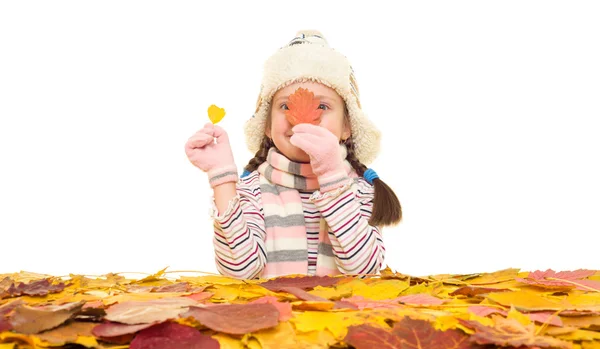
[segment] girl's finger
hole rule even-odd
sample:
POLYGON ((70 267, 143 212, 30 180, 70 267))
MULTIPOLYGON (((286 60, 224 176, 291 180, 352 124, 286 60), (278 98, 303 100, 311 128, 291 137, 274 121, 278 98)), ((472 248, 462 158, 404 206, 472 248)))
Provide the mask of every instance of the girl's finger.
POLYGON ((306 123, 302 123, 297 125, 292 128, 293 133, 305 133, 317 135, 323 135, 327 133, 325 132, 329 132, 326 128, 319 126, 311 124, 306 123))
POLYGON ((213 136, 206 134, 201 133, 197 134, 189 140, 186 144, 186 148, 190 149, 199 148, 203 148, 209 144, 214 142, 214 137, 211 137, 213 136))
POLYGON ((319 146, 318 137, 310 134, 302 133, 295 133, 290 139, 290 143, 295 146, 301 149, 310 155, 315 153, 319 146))

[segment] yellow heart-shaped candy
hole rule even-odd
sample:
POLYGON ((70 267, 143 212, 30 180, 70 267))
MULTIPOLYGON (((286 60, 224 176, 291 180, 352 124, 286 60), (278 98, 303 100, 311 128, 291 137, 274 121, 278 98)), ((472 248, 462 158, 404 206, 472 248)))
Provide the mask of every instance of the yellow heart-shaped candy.
POLYGON ((222 120, 225 115, 225 110, 222 108, 220 108, 213 104, 208 109, 208 114, 210 121, 214 124, 216 124, 222 120))

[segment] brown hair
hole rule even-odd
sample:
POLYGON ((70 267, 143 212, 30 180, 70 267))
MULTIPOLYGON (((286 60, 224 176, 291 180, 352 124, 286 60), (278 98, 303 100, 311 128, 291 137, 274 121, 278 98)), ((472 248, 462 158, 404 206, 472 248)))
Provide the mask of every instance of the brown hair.
MULTIPOLYGON (((373 226, 390 226, 398 224, 402 218, 402 211, 400 203, 394 191, 384 182, 380 178, 373 179, 374 193, 373 206, 369 224, 373 226)), ((272 140, 265 135, 259 149, 254 156, 244 168, 247 172, 253 172, 267 159, 268 151, 274 144, 272 140)), ((368 168, 357 159, 355 152, 355 146, 351 136, 345 142, 347 149, 347 159, 359 176, 362 176, 368 168)), ((266 122, 267 128, 270 127, 271 114, 270 109, 267 114, 267 118, 266 122)), ((344 122, 349 123, 349 114, 346 108, 344 122)))

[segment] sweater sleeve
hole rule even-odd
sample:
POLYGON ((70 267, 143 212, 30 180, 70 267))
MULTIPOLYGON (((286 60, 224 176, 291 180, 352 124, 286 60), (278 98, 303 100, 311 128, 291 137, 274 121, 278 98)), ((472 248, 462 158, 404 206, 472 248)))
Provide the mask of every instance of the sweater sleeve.
POLYGON ((213 242, 214 246, 216 267, 221 274, 240 279, 252 279, 258 277, 264 268, 266 261, 265 242, 266 238, 264 216, 262 208, 258 173, 254 172, 247 177, 241 179, 236 183, 237 195, 231 199, 225 212, 219 214, 213 196, 212 200, 211 216, 214 222, 214 235, 213 242))
POLYGON ((385 249, 381 232, 377 226, 371 226, 368 222, 371 216, 373 204, 374 192, 374 187, 361 177, 356 180, 346 184, 334 190, 323 193, 317 191, 311 196, 311 200, 318 208, 329 227, 329 236, 336 262, 340 271, 346 274, 375 274, 379 272, 385 257, 385 249))

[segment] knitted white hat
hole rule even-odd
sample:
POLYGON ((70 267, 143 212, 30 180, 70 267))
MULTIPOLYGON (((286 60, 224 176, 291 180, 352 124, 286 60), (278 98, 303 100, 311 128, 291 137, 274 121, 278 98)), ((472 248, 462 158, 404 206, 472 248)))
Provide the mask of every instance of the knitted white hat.
POLYGON ((287 45, 281 48, 266 61, 264 65, 263 79, 255 113, 244 125, 244 129, 248 148, 252 153, 256 153, 259 149, 264 136, 267 116, 269 112, 273 95, 280 89, 296 82, 303 81, 313 81, 321 83, 335 90, 345 101, 350 116, 352 137, 355 147, 355 153, 359 161, 365 165, 370 164, 376 157, 379 151, 381 133, 362 111, 359 99, 359 92, 351 65, 345 56, 331 48, 321 33, 313 30, 298 31, 295 38, 287 45))

